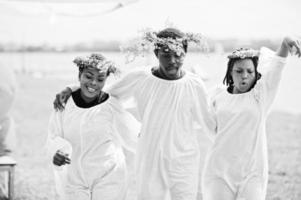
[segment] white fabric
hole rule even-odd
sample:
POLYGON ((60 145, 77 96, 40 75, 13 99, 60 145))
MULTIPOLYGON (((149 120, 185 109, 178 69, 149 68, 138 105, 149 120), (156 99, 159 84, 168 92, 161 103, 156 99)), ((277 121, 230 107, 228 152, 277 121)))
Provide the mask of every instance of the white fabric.
POLYGON ((16 94, 17 87, 17 83, 15 78, 13 70, 8 66, 4 65, 0 63, 0 120, 8 114, 13 104, 16 94))
MULTIPOLYGON (((17 84, 14 74, 13 70, 10 66, 6 66, 4 63, 0 63, 0 156, 6 155, 8 150, 11 151, 15 149, 16 145, 15 124, 13 119, 10 113, 12 107, 16 96, 17 84)), ((0 196, 8 194, 3 194, 6 190, 7 185, 6 185, 8 177, 1 173, 0 174, 0 196)))
POLYGON ((247 198, 248 194, 243 191, 249 191, 256 190, 258 194, 255 199, 264 199, 265 195, 268 178, 268 163, 266 137, 265 127, 267 115, 276 94, 280 79, 283 66, 285 65, 285 58, 276 56, 274 52, 266 48, 261 48, 258 70, 262 72, 262 76, 253 89, 247 93, 237 94, 231 94, 227 92, 226 88, 218 87, 212 96, 211 106, 214 111, 217 124, 217 134, 213 145, 208 152, 205 164, 203 176, 204 200, 217 200, 222 198, 215 194, 219 194, 217 184, 225 184, 224 187, 229 189, 238 198, 247 198), (259 187, 261 192, 259 192, 255 187, 259 187), (249 184, 255 181, 256 179, 256 184, 249 184), (212 198, 213 194, 217 198, 212 198))
POLYGON ((219 199, 226 200, 265 200, 263 193, 262 187, 263 187, 261 179, 257 177, 253 177, 253 178, 248 180, 244 186, 243 190, 238 193, 240 194, 235 194, 230 188, 228 184, 223 179, 219 178, 212 178, 208 181, 206 183, 206 191, 205 195, 203 199, 206 200, 215 200, 219 199))
POLYGON ((131 72, 107 90, 113 95, 120 99, 125 100, 133 97, 137 105, 137 118, 142 122, 142 126, 138 141, 137 156, 137 174, 138 200, 165 200, 169 194, 172 200, 195 200, 197 194, 199 175, 199 147, 196 134, 203 134, 208 131, 207 127, 215 125, 209 116, 207 96, 203 82, 198 76, 187 72, 183 78, 176 80, 167 80, 161 79, 152 75, 151 69, 131 72), (198 128, 200 132, 193 131, 198 128))
POLYGON ((49 154, 52 158, 57 150, 61 150, 71 156, 71 164, 60 167, 55 166, 55 176, 57 189, 61 199, 83 200, 87 199, 98 200, 98 199, 119 200, 125 199, 128 186, 128 181, 126 164, 124 155, 124 151, 135 153, 137 139, 137 135, 139 128, 137 121, 132 116, 125 112, 114 97, 110 96, 108 100, 100 104, 90 108, 81 108, 76 106, 72 98, 69 99, 63 112, 53 112, 49 123, 48 150, 49 154))
POLYGON ((4 149, 2 148, 7 148, 11 150, 15 148, 16 144, 15 130, 15 126, 14 121, 10 114, 10 111, 13 105, 16 95, 17 87, 17 83, 12 68, 1 63, 0 64, 0 152, 4 149))

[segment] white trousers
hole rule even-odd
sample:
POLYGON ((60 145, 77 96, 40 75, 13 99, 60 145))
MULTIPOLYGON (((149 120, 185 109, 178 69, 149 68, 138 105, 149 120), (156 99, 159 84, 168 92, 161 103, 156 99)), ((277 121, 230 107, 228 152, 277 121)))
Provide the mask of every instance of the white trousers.
POLYGON ((162 165, 154 170, 155 167, 152 169, 158 173, 152 173, 152 177, 147 177, 147 174, 144 175, 137 184, 139 189, 138 190, 138 200, 196 200, 197 196, 198 189, 199 171, 199 165, 198 154, 189 157, 171 160, 167 160, 167 159, 160 163, 162 165))
POLYGON ((227 183, 225 179, 217 177, 212 177, 208 178, 204 178, 203 185, 203 200, 258 200, 264 200, 265 198, 265 194, 266 192, 263 186, 264 185, 262 179, 261 179, 257 177, 250 177, 249 179, 245 180, 244 180, 242 184, 236 187, 234 187, 227 183))
POLYGON ((108 173, 104 176, 89 181, 89 186, 84 185, 80 185, 74 186, 67 185, 65 193, 67 200, 125 200, 127 196, 128 182, 127 177, 127 173, 125 165, 116 165, 114 169, 113 169, 108 173))

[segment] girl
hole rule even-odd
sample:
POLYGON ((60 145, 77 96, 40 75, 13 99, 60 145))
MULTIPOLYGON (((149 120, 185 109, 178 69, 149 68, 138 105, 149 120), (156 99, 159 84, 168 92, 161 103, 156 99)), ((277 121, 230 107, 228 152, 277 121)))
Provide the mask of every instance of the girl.
POLYGON ((125 112, 114 97, 102 91, 107 78, 111 73, 115 73, 117 69, 113 64, 100 54, 93 54, 86 58, 78 58, 73 61, 79 69, 79 76, 80 88, 73 92, 63 112, 54 112, 50 118, 48 145, 50 154, 53 156, 53 164, 62 170, 56 170, 56 183, 61 195, 63 199, 82 200, 97 200, 101 199, 112 200, 121 200, 126 198, 128 181, 127 180, 127 169, 125 159, 124 150, 131 152, 135 152, 135 137, 133 134, 138 132, 137 126, 132 116, 125 112))
POLYGON ((268 166, 267 149, 265 129, 267 115, 276 94, 284 65, 289 51, 294 47, 297 49, 297 55, 301 57, 300 44, 300 40, 295 38, 285 37, 279 49, 276 54, 270 50, 262 48, 260 52, 250 49, 241 49, 234 51, 229 57, 227 72, 223 82, 229 87, 225 88, 217 88, 212 97, 211 105, 216 119, 216 137, 214 143, 210 149, 206 160, 203 174, 202 189, 203 187, 204 200, 233 200, 237 199, 252 200, 264 200, 265 198, 268 179, 268 166), (257 68, 258 64, 263 73, 259 73, 257 68))

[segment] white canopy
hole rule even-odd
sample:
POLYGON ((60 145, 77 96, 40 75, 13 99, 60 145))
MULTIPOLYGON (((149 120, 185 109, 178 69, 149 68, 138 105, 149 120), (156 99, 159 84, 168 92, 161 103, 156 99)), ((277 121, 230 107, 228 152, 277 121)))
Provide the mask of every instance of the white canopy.
POLYGON ((17 41, 24 43, 42 43, 59 44, 108 39, 126 39, 135 35, 139 29, 150 27, 154 29, 160 29, 164 28, 166 23, 174 25, 185 31, 199 32, 209 36, 221 38, 226 37, 241 37, 245 38, 264 37, 273 38, 292 33, 296 34, 301 32, 301 27, 297 19, 301 18, 301 13, 297 11, 301 9, 301 2, 296 0, 292 1, 268 0, 264 1, 258 0, 246 1, 232 0, 226 1, 206 0, 202 1, 198 0, 0 0, 0 42, 17 41))

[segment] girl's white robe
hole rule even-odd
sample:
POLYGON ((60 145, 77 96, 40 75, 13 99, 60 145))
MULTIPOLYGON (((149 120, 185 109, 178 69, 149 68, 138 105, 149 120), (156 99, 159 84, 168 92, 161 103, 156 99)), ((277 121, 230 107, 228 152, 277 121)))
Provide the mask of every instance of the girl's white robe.
MULTIPOLYGON (((139 126, 136 120, 126 112, 122 108, 114 97, 110 96, 108 100, 101 104, 88 108, 81 108, 76 105, 71 97, 66 105, 65 110, 61 112, 53 112, 49 123, 47 147, 48 147, 48 153, 52 158, 58 149, 70 155, 71 160, 71 164, 60 167, 54 166, 56 185, 58 192, 62 199, 66 198, 65 193, 66 189, 73 189, 85 187, 90 189, 96 181, 110 173, 114 173, 114 166, 120 167, 125 173, 127 169, 125 164, 124 151, 135 153, 136 149, 137 134, 139 130, 139 126)), ((121 181, 127 181, 125 176, 117 177, 121 181)), ((125 199, 124 194, 121 194, 120 199, 125 199)), ((112 193, 117 192, 112 190, 112 193)))
POLYGON ((122 100, 132 97, 136 103, 137 111, 137 117, 141 122, 142 126, 138 140, 137 157, 137 175, 138 199, 164 199, 168 189, 173 199, 195 199, 197 191, 199 176, 198 177, 199 165, 199 148, 196 134, 201 134, 208 131, 208 127, 215 126, 209 113, 208 108, 207 94, 202 80, 196 75, 187 72, 183 78, 176 80, 165 80, 154 76, 149 68, 149 71, 143 70, 136 71, 128 74, 115 84, 108 91, 113 95, 122 100), (197 133, 196 128, 202 131, 197 133))
POLYGON ((217 122, 216 137, 214 143, 211 147, 208 152, 203 174, 203 192, 206 196, 206 185, 208 185, 208 181, 218 178, 224 181, 234 193, 239 193, 243 191, 246 184, 251 178, 258 178, 261 184, 263 193, 265 193, 268 179, 268 164, 267 147, 265 126, 268 112, 276 95, 281 76, 282 69, 285 64, 285 58, 277 56, 270 50, 266 48, 262 48, 260 52, 258 71, 262 73, 262 77, 250 92, 239 94, 232 94, 228 93, 225 87, 220 87, 216 89, 212 96, 211 101, 212 110, 214 110, 216 122, 217 122))

